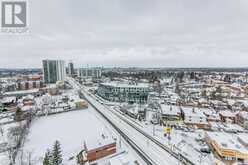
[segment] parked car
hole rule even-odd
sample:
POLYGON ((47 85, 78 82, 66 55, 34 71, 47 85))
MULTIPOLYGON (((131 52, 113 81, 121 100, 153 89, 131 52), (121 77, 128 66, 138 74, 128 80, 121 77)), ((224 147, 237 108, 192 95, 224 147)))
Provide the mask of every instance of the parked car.
POLYGON ((203 153, 211 154, 209 153, 211 153, 211 149, 208 147, 204 147, 199 150, 203 153))

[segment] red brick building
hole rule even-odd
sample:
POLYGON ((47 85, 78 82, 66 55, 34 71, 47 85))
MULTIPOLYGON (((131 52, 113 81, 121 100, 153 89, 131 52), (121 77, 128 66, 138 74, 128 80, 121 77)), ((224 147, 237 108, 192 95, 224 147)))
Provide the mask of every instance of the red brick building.
POLYGON ((79 163, 83 164, 86 162, 93 162, 105 157, 116 153, 116 142, 113 140, 106 137, 103 137, 100 142, 98 141, 99 142, 95 144, 87 145, 88 144, 84 143, 84 150, 81 151, 78 156, 79 162, 79 163))

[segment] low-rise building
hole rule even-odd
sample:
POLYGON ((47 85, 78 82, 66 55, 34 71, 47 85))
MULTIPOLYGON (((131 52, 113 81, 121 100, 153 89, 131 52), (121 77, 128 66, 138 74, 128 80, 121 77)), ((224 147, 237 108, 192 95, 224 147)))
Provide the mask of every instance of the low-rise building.
POLYGON ((16 106, 17 104, 17 98, 13 96, 9 97, 4 97, 4 98, 0 100, 2 106, 7 107, 16 106))
POLYGON ((26 96, 22 99, 23 106, 24 105, 34 105, 35 101, 34 100, 34 96, 32 95, 28 95, 26 96))
POLYGON ((75 105, 76 108, 79 109, 88 108, 88 104, 87 101, 86 101, 82 99, 79 99, 74 101, 75 105))
POLYGON ((207 121, 210 122, 220 122, 221 120, 219 115, 215 110, 211 109, 206 108, 208 109, 203 109, 203 112, 206 117, 207 117, 207 121))
POLYGON ((237 116, 237 124, 238 124, 246 129, 248 129, 248 112, 244 111, 242 111, 238 113, 237 116))
POLYGON ((236 114, 237 116, 237 112, 233 112, 229 110, 222 110, 224 111, 220 111, 219 113, 221 121, 223 122, 236 123, 237 118, 236 114))
POLYGON ((18 91, 6 92, 5 91, 4 96, 14 96, 19 97, 29 95, 40 95, 41 91, 38 89, 32 89, 28 90, 24 90, 18 91))
POLYGON ((182 114, 181 109, 177 106, 176 106, 161 104, 161 121, 164 125, 169 124, 175 124, 181 120, 182 118, 182 114))
POLYGON ((248 147, 248 138, 247 133, 242 133, 238 134, 238 138, 237 136, 239 142, 246 147, 248 147))
POLYGON ((182 107, 182 114, 184 121, 185 124, 191 126, 195 126, 199 128, 208 129, 209 129, 210 126, 207 120, 207 118, 204 114, 202 110, 194 108, 195 107, 182 107))
POLYGON ((203 98, 200 98, 198 101, 198 106, 202 107, 203 108, 209 108, 210 106, 210 104, 208 100, 203 98))
POLYGON ((143 106, 136 104, 129 105, 131 104, 126 104, 120 107, 121 112, 128 115, 133 118, 144 119, 145 117, 145 111, 143 106))
POLYGON ((38 88, 43 88, 44 86, 44 85, 43 81, 20 81, 16 83, 16 89, 19 90, 26 90, 38 88))
POLYGON ((123 83, 114 82, 110 83, 101 83, 98 88, 97 90, 97 94, 101 97, 109 101, 118 102, 140 103, 146 103, 148 98, 149 90, 149 88, 147 84, 133 84, 123 83))
POLYGON ((211 100, 210 103, 211 107, 212 107, 217 110, 223 110, 228 109, 228 104, 224 102, 217 100, 211 100))
POLYGON ((149 103, 145 109, 145 117, 146 121, 150 122, 154 124, 158 124, 160 120, 161 116, 161 107, 159 103, 157 102, 152 102, 150 103, 149 103))
POLYGON ((248 159, 248 149, 239 141, 237 136, 235 135, 230 134, 222 132, 210 132, 206 133, 206 140, 208 143, 214 150, 223 160, 230 161, 234 161, 238 160, 243 161, 247 161, 248 159))
POLYGON ((105 157, 116 153, 117 150, 116 145, 116 141, 110 137, 103 134, 102 134, 100 139, 97 140, 96 143, 89 143, 85 142, 84 144, 84 148, 78 155, 79 162, 80 164, 84 164, 87 162, 91 163, 105 157))

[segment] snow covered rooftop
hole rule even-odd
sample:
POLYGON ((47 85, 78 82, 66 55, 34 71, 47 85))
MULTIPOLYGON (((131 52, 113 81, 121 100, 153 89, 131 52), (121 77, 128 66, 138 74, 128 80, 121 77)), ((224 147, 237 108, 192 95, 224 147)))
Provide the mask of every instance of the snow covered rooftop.
POLYGON ((185 116, 193 116, 197 117, 195 116, 199 117, 206 118, 206 117, 203 112, 203 110, 197 108, 189 107, 182 107, 183 113, 184 111, 185 116))
POLYGON ((232 112, 229 110, 222 110, 224 111, 220 111, 220 115, 227 117, 235 117, 238 112, 232 112))
POLYGON ((128 156, 130 155, 124 154, 126 155, 121 155, 113 157, 109 159, 109 164, 107 165, 134 165, 134 163, 131 163, 130 158, 128 156))
POLYGON ((23 98, 24 101, 25 99, 28 100, 33 100, 34 98, 34 96, 29 94, 30 95, 28 95, 24 97, 23 98))
POLYGON ((2 104, 7 103, 15 102, 16 101, 16 97, 12 96, 14 97, 5 97, 0 101, 2 104))
POLYGON ((180 107, 167 105, 165 104, 161 104, 162 114, 171 115, 177 115, 181 113, 180 109, 178 108, 180 107))
POLYGON ((117 87, 124 88, 147 88, 150 86, 146 83, 131 84, 118 82, 110 82, 108 83, 101 83, 102 85, 109 86, 117 87))
POLYGON ((86 142, 87 149, 90 150, 95 149, 99 147, 103 147, 102 146, 110 144, 115 142, 115 141, 111 135, 106 130, 102 130, 100 134, 100 132, 95 132, 96 135, 94 140, 96 141, 94 142, 92 142, 92 139, 88 139, 84 142, 86 142), (88 142, 89 140, 89 144, 88 142))
POLYGON ((248 120, 248 112, 244 111, 240 111, 242 112, 239 112, 239 116, 241 116, 245 119, 248 120))
POLYGON ((247 146, 248 146, 248 134, 246 133, 239 133, 238 135, 238 139, 239 141, 247 146))
POLYGON ((22 107, 21 106, 21 110, 24 112, 28 112, 31 111, 35 109, 35 107, 31 105, 26 105, 22 107))
POLYGON ((9 96, 18 95, 26 95, 36 93, 40 90, 38 89, 31 89, 30 90, 26 90, 16 91, 6 92, 3 94, 9 96))
POLYGON ((236 135, 230 134, 223 132, 208 132, 207 134, 210 139, 214 141, 218 144, 220 148, 225 149, 229 149, 234 150, 239 152, 248 154, 248 149, 239 142, 236 135))

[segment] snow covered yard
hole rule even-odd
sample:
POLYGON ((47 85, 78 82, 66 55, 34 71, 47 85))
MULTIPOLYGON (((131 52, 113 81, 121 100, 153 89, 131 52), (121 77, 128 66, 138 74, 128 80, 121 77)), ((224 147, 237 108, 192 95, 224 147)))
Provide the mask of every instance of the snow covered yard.
POLYGON ((49 116, 41 117, 35 120, 32 124, 28 135, 24 144, 23 151, 24 152, 20 151, 16 160, 17 164, 21 164, 20 163, 21 156, 23 152, 23 161, 28 161, 28 155, 30 155, 32 164, 41 164, 45 153, 47 149, 52 149, 55 140, 60 140, 61 146, 63 153, 63 159, 65 165, 70 164, 76 164, 75 159, 69 161, 69 158, 75 156, 83 149, 83 145, 84 141, 88 144, 95 143, 102 133, 106 133, 110 135, 112 134, 102 122, 98 120, 92 111, 92 107, 90 107, 87 109, 61 114, 49 116))
POLYGON ((21 139, 22 139, 23 136, 24 126, 25 128, 26 122, 24 121, 20 122, 12 122, 8 124, 0 125, 0 165, 5 165, 9 164, 11 156, 10 158, 9 156, 12 155, 15 149, 14 149, 18 144, 21 139))
POLYGON ((10 162, 8 157, 9 155, 7 151, 5 152, 1 152, 0 155, 0 165, 8 165, 10 162))

